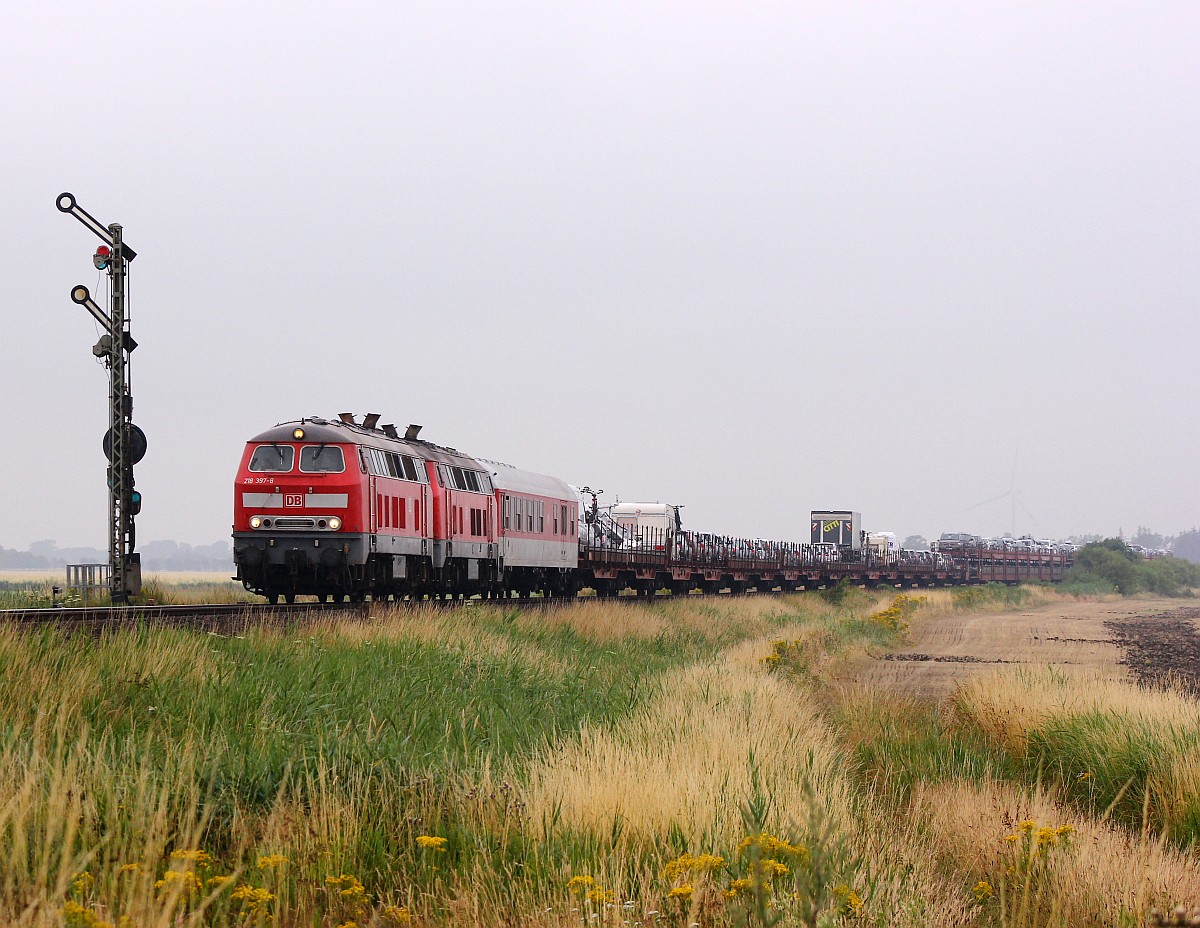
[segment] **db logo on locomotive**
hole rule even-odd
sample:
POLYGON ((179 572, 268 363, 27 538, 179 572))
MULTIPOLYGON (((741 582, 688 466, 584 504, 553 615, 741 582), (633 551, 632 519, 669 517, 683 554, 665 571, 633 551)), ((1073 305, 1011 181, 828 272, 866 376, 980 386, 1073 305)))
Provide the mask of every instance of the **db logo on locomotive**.
POLYGON ((284 507, 303 507, 303 494, 284 494, 284 507))

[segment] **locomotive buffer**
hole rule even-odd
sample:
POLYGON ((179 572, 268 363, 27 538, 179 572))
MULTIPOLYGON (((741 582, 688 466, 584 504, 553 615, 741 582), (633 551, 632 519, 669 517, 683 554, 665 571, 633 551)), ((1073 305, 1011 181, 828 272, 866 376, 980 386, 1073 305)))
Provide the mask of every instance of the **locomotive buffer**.
POLYGON ((135 517, 141 508, 141 495, 134 487, 133 467, 145 456, 146 436, 132 421, 132 396, 130 390, 130 354, 137 346, 129 332, 126 291, 127 266, 137 255, 123 240, 122 226, 118 224, 104 226, 79 206, 71 193, 61 193, 56 200, 57 209, 73 216, 102 240, 92 260, 97 269, 108 271, 110 286, 110 310, 108 314, 94 302, 86 286, 78 285, 71 289, 71 301, 83 306, 106 331, 93 348, 93 354, 104 359, 109 369, 109 429, 104 438, 103 448, 108 459, 110 591, 112 605, 124 605, 141 592, 140 554, 135 553, 135 517))

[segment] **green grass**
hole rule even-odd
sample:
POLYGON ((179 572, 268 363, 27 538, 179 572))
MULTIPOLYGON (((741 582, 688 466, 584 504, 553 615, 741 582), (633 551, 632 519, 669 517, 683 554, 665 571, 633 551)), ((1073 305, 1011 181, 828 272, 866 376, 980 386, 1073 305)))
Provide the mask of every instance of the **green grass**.
POLYGON ((1066 796, 1076 805, 1098 815, 1109 815, 1132 830, 1147 827, 1183 847, 1200 844, 1200 793, 1174 787, 1173 766, 1200 756, 1200 728, 1166 728, 1108 712, 1091 711, 1060 718, 1031 732, 1028 749, 1024 759, 1027 776, 1039 776, 1058 783, 1066 796))
POLYGON ((831 721, 847 741, 853 761, 856 779, 863 786, 885 796, 899 808, 907 803, 915 787, 959 779, 981 782, 988 780, 1017 781, 1021 778, 1022 766, 973 728, 958 723, 934 704, 900 698, 876 699, 861 693, 834 704, 830 711, 831 721))
MULTIPOLYGON (((156 832, 154 806, 165 795, 174 835, 161 850, 191 843, 214 854, 221 873, 280 847, 270 842, 268 825, 280 805, 299 810, 344 808, 332 841, 300 840, 301 851, 285 847, 315 885, 332 871, 357 873, 375 897, 395 884, 432 891, 451 872, 463 876, 482 866, 519 878, 527 893, 561 886, 562 860, 589 855, 590 839, 551 829, 553 841, 531 842, 533 827, 511 783, 538 749, 573 737, 585 725, 613 725, 661 692, 671 671, 703 659, 755 631, 796 621, 800 610, 780 606, 744 622, 718 606, 666 604, 608 606, 620 621, 661 623, 657 635, 606 638, 569 625, 540 624, 537 614, 475 606, 451 613, 415 610, 399 628, 385 616, 382 628, 260 630, 233 637, 174 629, 144 628, 95 637, 54 631, 0 634, 0 755, 9 757, 7 780, 0 774, 0 798, 22 774, 43 781, 70 778, 94 807, 76 836, 56 831, 53 795, 7 825, 0 816, 0 843, 94 847, 91 869, 110 874, 145 855, 145 834, 156 832), (421 833, 445 836, 449 844, 443 854, 420 853, 415 840, 421 833)), ((23 879, 39 869, 32 850, 23 879)))
POLYGON ((962 610, 978 610, 989 607, 1006 608, 1020 608, 1030 603, 1033 598, 1032 590, 1027 586, 1015 586, 998 583, 990 583, 978 586, 958 587, 952 591, 952 597, 955 608, 962 610))
MULTIPOLYGON (((777 822, 806 821, 796 784, 812 770, 851 857, 818 880, 823 924, 893 924, 896 913, 950 913, 973 885, 954 869, 931 877, 934 857, 905 843, 935 839, 905 820, 917 787, 958 781, 1030 784, 1033 768, 1064 782, 1070 771, 1050 770, 1065 747, 1046 742, 1037 758, 1011 755, 961 716, 925 705, 877 696, 842 696, 833 684, 849 656, 896 646, 904 633, 882 622, 896 595, 850 588, 830 598, 812 594, 763 599, 589 603, 529 611, 475 604, 452 612, 420 608, 377 611, 373 620, 252 631, 233 637, 175 629, 136 629, 101 636, 0 630, 0 904, 0 919, 59 928, 69 897, 109 921, 130 913, 139 928, 171 924, 245 925, 263 922, 226 892, 214 892, 207 915, 154 887, 179 850, 203 848, 215 858, 201 876, 228 875, 273 894, 270 910, 278 926, 385 925, 386 905, 408 905, 430 924, 561 924, 642 920, 719 926, 755 922, 752 910, 725 903, 713 883, 704 914, 664 905, 663 863, 682 852, 719 852, 731 862, 719 878, 727 884, 740 838, 725 822, 748 770, 771 757, 763 793, 791 797, 770 813, 777 822), (569 877, 591 874, 636 907, 609 911, 567 894, 569 877), (867 902, 862 920, 832 909, 833 887, 846 880, 867 902), (361 898, 325 882, 353 873, 366 887, 361 898), (582 815, 577 799, 604 796, 600 820, 582 815), (279 873, 255 866, 259 855, 279 853, 289 860, 279 873), (84 870, 94 875, 95 887, 76 892, 70 884, 84 870), (665 806, 671 827, 645 830, 665 806), (420 836, 445 838, 444 851, 421 846, 420 836), (138 862, 144 876, 123 875, 121 867, 138 862)), ((1020 607, 1031 594, 996 586, 961 603, 949 593, 933 593, 927 609, 1020 607)), ((815 856, 822 842, 801 829, 801 838, 815 856)))

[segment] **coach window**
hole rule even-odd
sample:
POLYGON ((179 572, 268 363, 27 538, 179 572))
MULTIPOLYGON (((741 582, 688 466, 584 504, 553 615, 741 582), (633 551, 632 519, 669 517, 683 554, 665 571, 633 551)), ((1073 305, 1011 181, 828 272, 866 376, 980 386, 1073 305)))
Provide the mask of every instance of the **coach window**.
POLYGON ((506 531, 510 528, 510 520, 511 500, 509 496, 505 495, 504 497, 502 514, 503 520, 503 526, 506 531))
POLYGON ((538 501, 536 505, 537 505, 538 532, 544 534, 544 501, 538 501))
POLYGON ((248 468, 251 472, 290 472, 293 466, 294 458, 294 448, 289 445, 261 445, 256 448, 249 463, 248 468))
POLYGON ((308 473, 342 473, 345 469, 343 453, 341 447, 328 445, 302 446, 300 457, 300 471, 308 473))
POLYGON ((404 475, 406 479, 413 481, 418 481, 415 463, 413 459, 407 456, 401 456, 402 463, 404 470, 404 475))

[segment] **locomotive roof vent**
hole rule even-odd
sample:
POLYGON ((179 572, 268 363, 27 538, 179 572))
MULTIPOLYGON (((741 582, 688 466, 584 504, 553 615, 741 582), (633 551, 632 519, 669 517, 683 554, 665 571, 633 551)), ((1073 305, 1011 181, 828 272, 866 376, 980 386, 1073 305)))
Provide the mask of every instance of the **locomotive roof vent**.
POLYGON ((380 418, 380 414, 376 413, 370 413, 366 415, 362 424, 365 429, 374 430, 380 418))
POLYGON ((422 425, 410 424, 407 428, 404 437, 407 440, 411 441, 417 439, 418 435, 422 428, 422 425))
POLYGON ((339 420, 343 423, 352 425, 356 425, 354 413, 350 412, 338 413, 339 420))
POLYGON ((384 433, 389 437, 394 439, 398 439, 399 435, 395 425, 393 424, 384 424, 381 428, 384 433))

